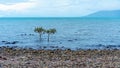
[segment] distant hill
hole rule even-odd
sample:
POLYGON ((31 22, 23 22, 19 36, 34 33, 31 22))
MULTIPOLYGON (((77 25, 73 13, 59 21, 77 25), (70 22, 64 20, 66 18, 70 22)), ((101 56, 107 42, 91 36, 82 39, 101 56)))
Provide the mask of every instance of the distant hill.
POLYGON ((120 18, 120 10, 117 10, 113 11, 101 11, 91 14, 87 16, 84 17, 93 17, 104 18, 102 17, 109 18, 120 18))

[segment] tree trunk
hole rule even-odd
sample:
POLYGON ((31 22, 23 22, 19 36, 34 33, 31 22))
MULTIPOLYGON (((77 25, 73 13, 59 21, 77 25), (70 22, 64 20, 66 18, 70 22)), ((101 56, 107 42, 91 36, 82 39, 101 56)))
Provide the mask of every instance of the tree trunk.
POLYGON ((48 33, 48 43, 49 41, 50 33, 49 35, 48 33))
POLYGON ((42 40, 41 36, 43 35, 39 34, 40 38, 40 42, 42 40))

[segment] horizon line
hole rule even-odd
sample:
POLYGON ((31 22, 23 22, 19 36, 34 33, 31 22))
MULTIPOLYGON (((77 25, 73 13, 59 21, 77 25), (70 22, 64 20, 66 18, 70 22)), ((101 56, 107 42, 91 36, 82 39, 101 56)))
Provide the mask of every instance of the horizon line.
POLYGON ((1 18, 120 18, 120 17, 0 17, 1 18))

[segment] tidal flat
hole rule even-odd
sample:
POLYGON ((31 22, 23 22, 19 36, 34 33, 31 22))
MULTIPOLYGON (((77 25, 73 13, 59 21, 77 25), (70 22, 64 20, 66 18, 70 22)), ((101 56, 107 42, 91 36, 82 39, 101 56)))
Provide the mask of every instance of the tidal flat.
POLYGON ((86 49, 88 50, 81 49, 77 50, 65 49, 64 50, 59 48, 57 49, 49 50, 51 49, 37 49, 27 48, 29 49, 22 48, 8 47, 2 46, 4 47, 0 47, 0 67, 3 68, 119 68, 120 66, 120 50, 118 49, 105 49, 101 50, 95 49, 86 49))

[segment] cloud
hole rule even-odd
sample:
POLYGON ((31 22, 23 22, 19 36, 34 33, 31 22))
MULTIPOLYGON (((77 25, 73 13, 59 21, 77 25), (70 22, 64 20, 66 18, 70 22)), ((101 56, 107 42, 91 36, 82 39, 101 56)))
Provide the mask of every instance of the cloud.
POLYGON ((120 10, 120 0, 101 0, 101 3, 98 3, 98 7, 97 5, 98 8, 96 9, 107 10, 120 10))
POLYGON ((50 1, 46 0, 36 0, 38 1, 37 4, 37 8, 36 10, 38 11, 35 11, 40 13, 37 15, 44 16, 81 16, 90 15, 88 14, 94 13, 100 11, 105 11, 116 10, 120 10, 120 5, 119 7, 120 3, 120 0, 48 0, 50 1))
POLYGON ((0 4, 0 11, 8 11, 6 12, 10 11, 14 11, 12 12, 16 11, 20 11, 18 12, 24 11, 34 6, 36 4, 31 0, 30 1, 17 3, 7 4, 0 4))
POLYGON ((12 14, 9 13, 9 16, 30 16, 45 17, 68 17, 70 16, 75 17, 88 15, 92 13, 94 13, 100 11, 107 11, 116 10, 120 10, 120 0, 28 0, 30 1, 16 3, 8 5, 2 4, 0 4, 0 11, 11 11, 12 14), (16 12, 15 14, 13 13, 16 12))

